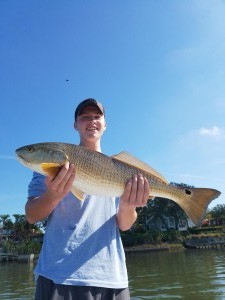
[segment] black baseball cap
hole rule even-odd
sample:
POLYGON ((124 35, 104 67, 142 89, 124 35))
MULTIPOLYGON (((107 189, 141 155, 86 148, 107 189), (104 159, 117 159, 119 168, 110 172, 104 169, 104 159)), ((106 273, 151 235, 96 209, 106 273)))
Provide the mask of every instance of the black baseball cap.
POLYGON ((77 115, 78 117, 82 112, 82 110, 88 106, 93 106, 98 108, 98 109, 101 113, 103 116, 105 113, 105 111, 103 105, 98 101, 92 98, 88 98, 88 99, 83 100, 77 107, 75 111, 75 120, 77 119, 77 115))

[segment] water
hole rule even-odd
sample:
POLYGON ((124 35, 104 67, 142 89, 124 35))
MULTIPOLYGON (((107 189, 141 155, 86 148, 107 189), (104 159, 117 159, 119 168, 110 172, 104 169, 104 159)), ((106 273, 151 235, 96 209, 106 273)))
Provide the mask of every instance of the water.
MULTIPOLYGON (((191 250, 187 251, 166 252, 168 251, 137 253, 131 253, 127 254, 127 264, 130 282, 131 300, 159 299, 184 299, 199 300, 203 299, 216 300, 225 299, 225 251, 219 250, 191 250)), ((20 300, 33 299, 34 290, 33 265, 18 263, 0 263, 0 299, 20 300)))
POLYGON ((11 262, 12 263, 0 263, 0 299, 3 300, 7 299, 22 300, 29 299, 29 300, 33 299, 34 289, 35 289, 34 285, 33 266, 32 264, 11 262))
POLYGON ((190 299, 194 300, 209 299, 225 299, 225 252, 214 250, 188 250, 190 251, 169 252, 161 251, 163 252, 146 253, 138 254, 140 253, 129 254, 127 257, 127 263, 130 281, 130 287, 132 300, 147 299, 190 299))

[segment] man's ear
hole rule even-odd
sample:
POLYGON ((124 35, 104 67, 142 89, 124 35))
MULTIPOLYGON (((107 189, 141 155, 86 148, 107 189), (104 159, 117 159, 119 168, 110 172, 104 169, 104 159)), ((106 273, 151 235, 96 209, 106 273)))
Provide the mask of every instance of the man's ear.
POLYGON ((77 130, 77 124, 75 120, 74 123, 74 129, 77 130))
POLYGON ((106 130, 107 126, 106 121, 104 125, 104 130, 106 130))

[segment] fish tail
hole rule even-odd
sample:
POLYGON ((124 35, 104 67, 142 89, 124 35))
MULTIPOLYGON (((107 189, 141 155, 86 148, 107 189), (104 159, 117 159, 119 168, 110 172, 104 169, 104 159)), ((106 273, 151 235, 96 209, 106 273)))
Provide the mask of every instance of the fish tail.
POLYGON ((197 226, 200 225, 205 215, 207 209, 210 202, 216 198, 221 194, 218 190, 205 188, 186 188, 188 189, 184 189, 186 196, 187 196, 185 200, 180 203, 180 205, 184 210, 187 214, 197 226))

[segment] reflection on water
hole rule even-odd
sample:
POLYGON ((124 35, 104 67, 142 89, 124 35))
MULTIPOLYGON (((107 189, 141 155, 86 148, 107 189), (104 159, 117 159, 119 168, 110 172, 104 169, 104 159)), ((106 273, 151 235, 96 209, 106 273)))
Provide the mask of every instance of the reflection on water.
POLYGON ((20 300, 33 299, 34 289, 34 285, 33 266, 32 264, 20 263, 16 263, 10 262, 12 263, 0 263, 0 299, 3 300, 7 299, 20 300))
MULTIPOLYGON (((225 299, 225 251, 219 250, 187 250, 189 251, 168 252, 164 251, 160 252, 131 253, 127 254, 127 263, 130 282, 131 300, 153 299, 184 299, 199 300, 203 299, 216 300, 220 300, 225 299)), ((34 288, 33 265, 14 263, 0 263, 0 300, 20 300, 33 299, 34 288)))
POLYGON ((137 253, 127 255, 127 262, 129 274, 131 294, 132 300, 147 299, 225 299, 225 262, 224 260, 225 252, 213 250, 193 251, 188 251, 172 252, 165 252, 143 253, 140 255, 137 253))

